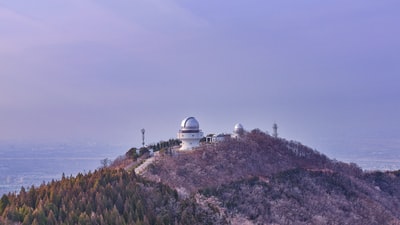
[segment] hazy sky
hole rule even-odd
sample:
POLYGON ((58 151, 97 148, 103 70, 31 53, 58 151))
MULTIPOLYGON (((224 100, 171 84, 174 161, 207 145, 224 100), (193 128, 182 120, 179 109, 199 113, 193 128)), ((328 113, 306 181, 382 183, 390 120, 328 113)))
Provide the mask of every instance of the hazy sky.
POLYGON ((400 149, 400 0, 356 0, 352 1, 326 0, 287 1, 243 0, 218 1, 212 0, 118 0, 37 0, 33 1, 0 0, 0 140, 61 141, 88 140, 117 144, 140 145, 140 128, 146 128, 147 143, 176 137, 182 119, 187 116, 196 116, 204 133, 231 132, 235 123, 240 122, 248 129, 259 128, 270 133, 273 122, 277 122, 281 137, 297 140, 330 155, 334 151, 371 150, 364 140, 374 140, 378 149, 400 149))

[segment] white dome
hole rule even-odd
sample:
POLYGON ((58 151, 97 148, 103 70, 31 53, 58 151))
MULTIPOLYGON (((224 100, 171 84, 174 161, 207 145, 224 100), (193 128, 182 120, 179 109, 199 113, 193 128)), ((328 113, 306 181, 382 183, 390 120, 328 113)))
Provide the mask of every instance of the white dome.
POLYGON ((197 120, 193 117, 188 117, 183 120, 182 119, 181 125, 181 129, 184 130, 199 130, 199 124, 197 120))
POLYGON ((199 146, 200 145, 200 141, 203 137, 203 133, 199 128, 199 124, 197 120, 193 117, 188 117, 181 121, 181 128, 177 134, 178 138, 178 139, 182 141, 182 146, 181 144, 180 150, 191 150, 199 146))
POLYGON ((234 133, 240 134, 243 133, 244 129, 242 125, 242 124, 239 123, 235 125, 234 129, 234 133))

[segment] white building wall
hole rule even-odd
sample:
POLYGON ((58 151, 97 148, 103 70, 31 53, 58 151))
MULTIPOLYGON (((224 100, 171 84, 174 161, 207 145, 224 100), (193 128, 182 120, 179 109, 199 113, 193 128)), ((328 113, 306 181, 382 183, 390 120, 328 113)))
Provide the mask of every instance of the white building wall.
POLYGON ((182 144, 180 150, 191 150, 194 148, 199 146, 201 138, 203 138, 203 132, 200 131, 196 133, 185 133, 179 132, 178 135, 178 140, 179 138, 182 142, 182 144))

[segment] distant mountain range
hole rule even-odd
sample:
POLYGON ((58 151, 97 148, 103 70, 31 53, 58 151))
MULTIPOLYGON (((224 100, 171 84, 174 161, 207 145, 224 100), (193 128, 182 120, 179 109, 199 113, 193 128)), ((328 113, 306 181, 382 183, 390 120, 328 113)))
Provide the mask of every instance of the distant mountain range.
MULTIPOLYGON (((364 224, 400 224, 400 171, 384 172, 364 172, 355 164, 350 164, 332 160, 316 151, 297 142, 272 137, 256 129, 239 139, 231 139, 216 143, 203 145, 196 150, 171 154, 161 150, 157 157, 140 176, 122 169, 104 169, 84 175, 80 174, 76 177, 65 177, 61 180, 27 190, 23 190, 19 195, 4 195, 0 201, 0 224, 12 224, 18 222, 25 224, 364 224)), ((120 163, 125 166, 131 163, 120 163)))

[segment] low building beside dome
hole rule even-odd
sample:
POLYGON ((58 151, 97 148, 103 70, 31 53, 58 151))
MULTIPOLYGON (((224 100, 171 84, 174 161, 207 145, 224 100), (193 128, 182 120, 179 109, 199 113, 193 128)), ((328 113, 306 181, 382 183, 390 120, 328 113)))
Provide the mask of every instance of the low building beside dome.
POLYGON ((182 144, 179 150, 191 150, 196 147, 200 146, 200 141, 203 137, 203 132, 200 130, 198 121, 193 117, 186 117, 181 123, 181 128, 177 134, 178 138, 178 139, 182 141, 182 144))
POLYGON ((233 138, 235 139, 243 137, 243 136, 245 132, 243 126, 239 123, 235 125, 235 126, 232 134, 221 133, 219 134, 210 134, 206 136, 205 141, 207 143, 215 143, 220 142, 233 138))
POLYGON ((219 142, 224 141, 231 138, 231 135, 230 134, 220 133, 222 134, 214 135, 212 141, 215 142, 219 142))

